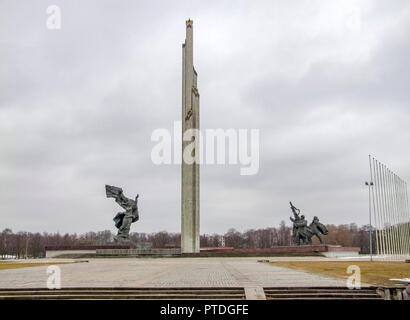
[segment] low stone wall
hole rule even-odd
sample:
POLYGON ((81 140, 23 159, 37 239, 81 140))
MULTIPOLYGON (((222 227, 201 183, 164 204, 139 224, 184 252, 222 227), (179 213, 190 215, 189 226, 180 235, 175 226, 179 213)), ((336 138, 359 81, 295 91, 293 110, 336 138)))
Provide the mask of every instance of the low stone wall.
POLYGON ((293 254, 291 255, 300 254, 319 253, 326 256, 333 256, 358 255, 360 248, 356 247, 345 247, 334 245, 302 245, 300 246, 277 246, 269 248, 231 248, 201 248, 201 255, 208 253, 217 253, 247 255, 245 254, 256 255, 285 254, 293 254))
POLYGON ((352 257, 359 256, 359 253, 356 251, 333 251, 335 252, 329 251, 331 252, 324 252, 320 254, 322 255, 329 258, 347 257, 352 257))
POLYGON ((194 257, 247 256, 308 256, 343 257, 358 256, 360 248, 356 247, 344 247, 332 245, 313 245, 291 246, 279 246, 268 248, 235 248, 229 247, 201 248, 201 252, 189 254, 185 253, 181 254, 181 248, 152 248, 148 249, 140 248, 135 248, 131 249, 130 246, 112 245, 102 245, 98 246, 46 246, 46 258, 66 256, 86 256, 86 255, 98 257, 131 257, 154 256, 189 256, 194 257))
POLYGON ((117 257, 126 256, 132 257, 147 256, 180 256, 181 252, 180 248, 162 248, 140 249, 109 249, 103 248, 105 249, 96 249, 96 256, 113 256, 117 257))
POLYGON ((63 255, 65 256, 72 255, 72 256, 79 255, 95 255, 98 249, 129 249, 131 246, 123 245, 98 245, 94 246, 88 245, 75 245, 71 246, 45 246, 46 258, 50 258, 59 257, 63 255))
POLYGON ((68 255, 72 256, 88 254, 92 254, 91 255, 96 253, 96 250, 47 250, 46 253, 46 258, 52 258, 64 256, 68 256, 68 255))

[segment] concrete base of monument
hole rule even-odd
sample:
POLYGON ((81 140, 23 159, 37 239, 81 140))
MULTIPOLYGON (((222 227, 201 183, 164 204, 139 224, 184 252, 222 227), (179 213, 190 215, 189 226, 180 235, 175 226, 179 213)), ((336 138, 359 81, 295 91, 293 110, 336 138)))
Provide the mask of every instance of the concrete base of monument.
POLYGON ((302 245, 300 246, 278 246, 267 248, 236 248, 228 247, 222 248, 218 247, 214 248, 201 248, 201 252, 198 254, 184 254, 184 256, 261 256, 321 256, 333 258, 344 257, 353 257, 359 255, 360 248, 356 247, 344 247, 337 245, 302 245))
POLYGON ((360 248, 356 247, 345 247, 334 245, 312 245, 290 246, 279 246, 268 248, 243 248, 223 247, 201 248, 200 253, 181 253, 181 248, 139 248, 123 245, 102 245, 98 246, 46 246, 46 258, 89 258, 93 257, 102 258, 143 257, 240 257, 283 256, 322 256, 331 258, 348 257, 354 257, 359 255, 360 248))
POLYGON ((74 245, 70 246, 45 246, 46 258, 57 258, 55 257, 64 258, 78 258, 92 256, 96 255, 97 250, 104 249, 111 249, 109 250, 118 249, 130 249, 130 245, 74 245))
POLYGON ((151 248, 147 249, 143 248, 125 249, 109 249, 106 248, 102 249, 96 249, 96 257, 119 257, 117 258, 124 257, 171 257, 180 256, 181 252, 180 248, 151 248))
POLYGON ((180 248, 155 248, 139 247, 135 248, 135 246, 120 244, 122 245, 97 245, 93 246, 87 245, 61 246, 45 246, 46 258, 84 258, 103 257, 112 258, 119 257, 117 258, 126 257, 143 257, 152 256, 165 257, 180 256, 181 254, 180 248))

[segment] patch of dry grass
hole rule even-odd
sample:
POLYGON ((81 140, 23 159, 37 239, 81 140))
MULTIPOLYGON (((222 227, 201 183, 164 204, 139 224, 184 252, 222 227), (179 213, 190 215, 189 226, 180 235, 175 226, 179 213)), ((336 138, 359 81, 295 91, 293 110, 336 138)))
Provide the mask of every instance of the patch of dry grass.
POLYGON ((271 262, 272 265, 283 267, 301 270, 325 275, 334 277, 347 278, 351 275, 346 272, 349 265, 355 265, 359 267, 361 272, 361 282, 376 285, 392 286, 399 283, 388 279, 393 278, 410 278, 410 264, 405 262, 363 261, 288 261, 281 261, 279 262, 271 262))
POLYGON ((35 263, 37 262, 30 263, 26 263, 14 261, 0 261, 0 270, 14 269, 19 268, 33 267, 42 266, 54 265, 61 264, 66 264, 70 262, 43 262, 35 263))

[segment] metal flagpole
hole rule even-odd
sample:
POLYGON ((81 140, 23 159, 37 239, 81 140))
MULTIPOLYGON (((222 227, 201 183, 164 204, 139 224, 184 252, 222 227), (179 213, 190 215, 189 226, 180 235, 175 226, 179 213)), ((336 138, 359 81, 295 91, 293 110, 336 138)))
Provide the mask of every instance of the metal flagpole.
POLYGON ((380 182, 380 194, 381 208, 381 212, 383 227, 383 242, 384 254, 384 258, 386 257, 388 252, 387 239, 386 220, 385 212, 386 214, 385 205, 385 195, 383 185, 382 166, 380 162, 379 161, 378 166, 380 182))
POLYGON ((407 226, 408 222, 406 218, 407 218, 407 211, 406 194, 405 183, 402 179, 401 183, 403 202, 403 207, 404 205, 403 212, 403 220, 404 226, 403 224, 404 234, 404 238, 406 246, 406 255, 410 257, 410 229, 408 233, 407 230, 407 226))
POLYGON ((410 256, 410 215, 409 217, 408 212, 407 193, 407 189, 406 182, 402 180, 402 186, 403 198, 404 208, 403 212, 404 218, 403 217, 404 225, 404 229, 406 248, 407 246, 406 254, 409 258, 410 256))
POLYGON ((393 196, 394 206, 394 219, 395 227, 396 241, 397 255, 399 259, 401 255, 400 235, 399 230, 398 213, 397 194, 395 187, 395 175, 392 171, 392 182, 393 192, 394 198, 393 196))
POLYGON ((372 158, 372 164, 374 180, 372 178, 374 185, 373 189, 374 193, 373 199, 374 203, 374 207, 373 205, 375 231, 376 239, 376 245, 377 255, 381 256, 380 255, 381 251, 380 240, 379 242, 380 234, 379 226, 378 207, 378 193, 377 189, 378 185, 376 172, 375 167, 375 160, 376 159, 372 158))
MULTIPOLYGON (((406 216, 407 234, 407 239, 408 239, 407 243, 409 243, 409 248, 410 246, 410 213, 409 206, 408 193, 407 184, 405 181, 405 186, 406 204, 406 216)), ((408 254, 410 258, 410 247, 408 254)))
POLYGON ((378 223, 378 229, 380 253, 382 255, 384 255, 383 238, 383 231, 381 217, 380 193, 380 183, 379 174, 378 163, 376 159, 373 159, 374 163, 375 175, 376 184, 375 182, 376 192, 377 213, 378 219, 377 217, 378 223))
POLYGON ((400 196, 398 188, 397 174, 394 174, 395 198, 396 196, 396 216, 397 228, 399 247, 399 254, 401 258, 403 255, 403 248, 402 237, 401 222, 400 215, 401 211, 400 206, 401 205, 400 200, 400 196))
POLYGON ((379 180, 377 166, 377 161, 373 157, 374 182, 374 186, 376 189, 376 217, 377 215, 376 222, 376 232, 377 242, 379 246, 379 250, 378 254, 381 255, 383 254, 383 245, 381 239, 382 241, 382 230, 380 226, 380 203, 379 184, 380 184, 379 180))
POLYGON ((408 242, 406 239, 406 225, 405 214, 406 208, 405 201, 403 183, 403 181, 400 177, 398 182, 399 184, 400 193, 401 211, 401 226, 402 236, 403 250, 403 254, 405 258, 407 256, 408 248, 408 242))
POLYGON ((391 232, 389 218, 389 206, 388 199, 387 182, 386 171, 384 163, 382 166, 383 172, 383 185, 385 197, 385 203, 386 213, 385 211, 386 217, 386 228, 387 238, 388 250, 389 260, 392 254, 391 237, 391 232))
POLYGON ((398 250, 397 245, 397 237, 395 219, 395 206, 394 193, 393 184, 392 173, 389 168, 388 170, 389 176, 389 183, 391 202, 391 219, 393 226, 392 225, 393 240, 393 244, 395 255, 395 259, 397 259, 398 250))
POLYGON ((405 226, 406 242, 408 246, 408 249, 407 254, 410 259, 410 215, 408 199, 407 194, 407 183, 403 181, 403 189, 405 200, 404 198, 405 204, 405 226))
POLYGON ((372 172, 371 160, 371 156, 369 154, 369 160, 370 174, 370 178, 371 178, 370 182, 366 182, 366 185, 368 185, 369 191, 369 245, 370 257, 370 261, 373 261, 373 257, 372 238, 372 224, 371 213, 372 215, 371 206, 371 189, 373 185, 372 172))
POLYGON ((392 215, 393 229, 394 241, 395 253, 396 259, 398 258, 399 254, 399 245, 397 229, 396 218, 395 198, 394 189, 394 183, 393 174, 391 170, 389 168, 390 176, 391 191, 392 209, 392 215))
POLYGON ((407 216, 407 212, 406 193, 405 184, 404 180, 401 180, 401 184, 403 203, 403 228, 404 236, 405 250, 405 254, 409 256, 410 256, 410 232, 407 232, 407 223, 408 225, 407 216))
POLYGON ((390 169, 387 168, 388 178, 389 195, 390 203, 390 220, 392 225, 391 229, 392 233, 392 246, 394 254, 394 259, 398 258, 397 257, 397 242, 395 229, 394 218, 394 202, 392 184, 392 175, 390 169))
POLYGON ((401 203, 401 219, 402 227, 403 247, 403 252, 404 256, 407 256, 408 252, 408 246, 409 244, 407 239, 406 238, 406 221, 405 216, 406 208, 404 190, 404 186, 403 181, 400 177, 399 180, 400 195, 401 203))
POLYGON ((383 256, 385 256, 387 252, 386 241, 385 223, 384 212, 384 205, 382 188, 381 173, 381 166, 379 162, 377 161, 378 174, 379 188, 379 192, 380 212, 381 221, 382 237, 382 244, 383 256))
POLYGON ((392 220, 394 224, 393 233, 394 231, 394 242, 395 246, 396 258, 397 260, 399 257, 399 251, 400 253, 399 246, 399 242, 397 225, 396 212, 396 203, 394 185, 394 176, 393 172, 389 169, 390 175, 391 185, 392 205, 392 220))
POLYGON ((410 247, 410 239, 407 238, 406 212, 407 208, 406 202, 406 198, 404 186, 404 182, 401 178, 400 181, 400 190, 402 206, 402 213, 401 211, 402 217, 402 225, 403 235, 404 251, 404 255, 408 257, 410 250, 409 245, 410 247))
POLYGON ((399 229, 401 249, 401 254, 404 258, 405 254, 405 249, 406 245, 404 241, 403 216, 403 204, 401 188, 401 180, 396 174, 396 184, 399 202, 399 217, 398 215, 399 223, 399 229))
POLYGON ((389 184, 389 176, 388 172, 387 167, 384 166, 385 175, 386 181, 386 185, 387 205, 387 216, 388 226, 389 224, 388 230, 390 250, 390 254, 393 258, 394 256, 394 251, 393 238, 391 220, 391 202, 389 184))
POLYGON ((400 225, 400 232, 402 251, 402 255, 405 256, 406 254, 406 248, 404 228, 404 221, 403 217, 404 209, 403 195, 402 188, 402 183, 401 178, 397 176, 397 184, 399 199, 400 209, 399 207, 400 213, 399 217, 400 225))
POLYGON ((401 223, 401 207, 400 194, 398 186, 398 177, 396 173, 395 175, 395 188, 396 192, 397 212, 396 216, 397 224, 397 228, 399 240, 399 252, 401 259, 403 256, 403 241, 401 223))

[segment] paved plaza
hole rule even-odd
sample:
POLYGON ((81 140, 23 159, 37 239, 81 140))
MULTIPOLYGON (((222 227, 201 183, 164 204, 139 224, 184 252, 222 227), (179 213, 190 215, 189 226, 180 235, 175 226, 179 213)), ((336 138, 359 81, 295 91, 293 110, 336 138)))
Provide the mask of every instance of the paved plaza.
MULTIPOLYGON (((265 262, 257 262, 263 259, 273 261, 282 259, 249 257, 243 258, 227 258, 153 258, 89 259, 72 263, 58 265, 61 269, 61 284, 63 288, 76 287, 272 287, 346 286, 345 280, 271 265, 265 262)), ((47 271, 47 266, 0 270, 0 288, 45 288, 48 276, 47 271)), ((66 261, 73 262, 73 260, 50 259, 56 262, 66 261)), ((50 260, 42 259, 46 262, 50 260)))

